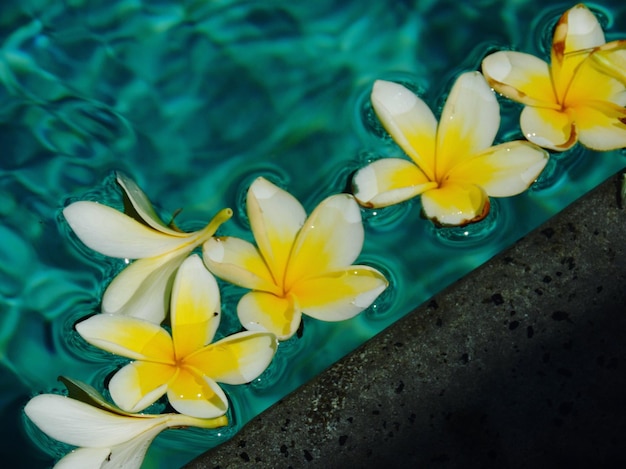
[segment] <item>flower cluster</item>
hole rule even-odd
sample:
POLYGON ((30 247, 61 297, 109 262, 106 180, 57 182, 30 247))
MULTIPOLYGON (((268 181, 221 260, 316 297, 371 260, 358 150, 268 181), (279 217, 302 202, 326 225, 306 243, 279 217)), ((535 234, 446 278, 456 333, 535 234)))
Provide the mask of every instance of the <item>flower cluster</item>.
POLYGON ((34 397, 25 408, 27 416, 43 431, 61 441, 81 447, 61 460, 59 467, 84 467, 85 461, 103 461, 125 467, 139 467, 149 445, 158 433, 170 427, 191 426, 213 428, 227 424, 228 397, 219 384, 241 385, 253 381, 267 369, 277 351, 278 341, 290 338, 299 327, 303 313, 327 322, 349 319, 370 306, 388 284, 383 274, 369 266, 353 265, 365 241, 359 206, 350 194, 330 195, 307 217, 304 208, 291 194, 260 177, 250 185, 247 202, 248 215, 258 247, 238 238, 214 236, 218 227, 232 216, 231 209, 223 209, 207 226, 189 234, 163 222, 142 190, 124 174, 117 173, 117 182, 124 192, 126 214, 96 202, 80 201, 68 205, 62 213, 75 234, 86 246, 108 256, 134 260, 108 286, 102 300, 102 311, 76 324, 77 333, 91 345, 131 360, 111 377, 107 387, 115 406, 106 402, 92 387, 63 378, 71 397, 47 394, 34 397), (237 313, 245 330, 213 342, 222 316, 219 286, 211 272, 233 283, 253 289, 239 301, 237 313), (156 415, 140 413, 164 396, 177 413, 156 415), (205 262, 193 251, 202 246, 205 262), (169 318, 170 331, 161 325, 169 318), (72 432, 63 430, 73 424, 72 432))
POLYGON ((581 4, 565 12, 555 27, 550 63, 518 51, 499 51, 485 57, 480 71, 463 72, 453 85, 438 121, 425 102, 401 84, 378 80, 374 83, 370 100, 379 121, 408 157, 382 158, 358 170, 352 180, 353 194, 328 195, 309 215, 296 197, 260 176, 247 189, 246 208, 253 242, 215 233, 234 213, 223 208, 204 228, 190 233, 163 222, 143 191, 128 177, 118 172, 117 181, 123 192, 125 213, 97 202, 81 201, 69 204, 62 213, 77 238, 87 247, 107 256, 125 259, 127 265, 107 287, 101 302, 101 312, 79 322, 75 330, 88 344, 129 360, 112 377, 107 385, 112 404, 88 384, 61 377, 70 395, 41 394, 26 404, 25 413, 45 434, 78 448, 59 461, 58 467, 139 467, 151 442, 164 429, 190 426, 213 428, 228 425, 229 397, 221 384, 245 385, 263 374, 279 350, 280 342, 292 338, 301 327, 303 314, 322 321, 344 321, 369 308, 388 286, 388 280, 375 267, 355 264, 363 247, 365 234, 359 204, 365 208, 386 207, 420 195, 424 216, 441 226, 458 226, 482 220, 490 211, 490 198, 519 195, 535 181, 547 164, 550 151, 565 151, 578 141, 595 151, 626 147, 626 40, 607 43, 595 15, 581 4), (238 301, 235 313, 244 330, 215 340, 222 315, 220 290, 214 276, 248 290, 238 301), (525 105, 519 120, 525 139, 494 144, 500 125, 500 109, 494 90, 525 105), (141 413, 160 399, 167 402, 175 412, 159 414, 141 413))

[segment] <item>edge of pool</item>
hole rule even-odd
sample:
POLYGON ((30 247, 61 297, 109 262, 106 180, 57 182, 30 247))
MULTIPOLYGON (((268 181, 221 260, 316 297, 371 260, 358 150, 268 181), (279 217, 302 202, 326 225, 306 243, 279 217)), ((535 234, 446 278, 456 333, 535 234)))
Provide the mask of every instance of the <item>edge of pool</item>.
POLYGON ((191 469, 243 467, 293 468, 386 467, 593 467, 626 462, 622 443, 626 430, 626 340, 626 210, 619 202, 621 171, 518 242, 431 299, 247 424, 235 437, 184 466, 191 469))

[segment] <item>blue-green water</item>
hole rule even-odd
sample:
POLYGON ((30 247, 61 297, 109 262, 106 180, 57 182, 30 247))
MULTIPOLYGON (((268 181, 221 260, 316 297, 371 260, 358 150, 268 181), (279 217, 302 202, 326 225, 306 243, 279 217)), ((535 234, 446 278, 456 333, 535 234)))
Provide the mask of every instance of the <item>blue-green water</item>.
MULTIPOLYGON (((513 48, 547 58, 553 23, 572 3, 518 0, 462 2, 453 1, 381 2, 339 1, 295 2, 90 0, 38 1, 13 0, 0 5, 0 297, 0 457, 27 467, 47 467, 68 448, 46 439, 23 419, 21 408, 33 394, 61 389, 55 378, 62 374, 102 387, 105 378, 122 363, 86 345, 73 333, 73 322, 97 310, 102 291, 123 262, 103 257, 72 241, 60 212, 69 201, 88 198, 121 207, 111 171, 121 169, 137 181, 167 219, 177 208, 185 208, 176 221, 186 231, 200 227, 220 209, 231 205, 236 215, 220 232, 250 239, 244 215, 243 196, 251 179, 263 174, 295 195, 309 211, 326 196, 346 189, 351 173, 375 156, 397 152, 375 121, 367 99, 374 79, 383 78, 411 83, 434 109, 439 110, 453 81, 461 71, 477 69, 485 53, 501 48, 513 48)), ((159 437, 148 454, 145 467, 176 467, 234 434, 244 423, 350 351, 513 242, 626 165, 624 152, 595 153, 578 148, 553 158, 537 184, 523 196, 494 200, 490 218, 469 229, 439 230, 419 217, 419 200, 379 211, 363 211, 367 238, 360 261, 382 269, 392 284, 371 309, 349 321, 331 324, 305 319, 304 334, 282 344, 271 368, 250 386, 226 387, 232 401, 231 426, 220 430, 169 430, 159 437)), ((608 40, 626 37, 626 4, 617 0, 593 6, 602 19, 608 40)), ((233 307, 242 291, 226 284, 222 290, 224 315, 220 335, 239 330, 233 307)), ((519 107, 503 100, 500 141, 519 137, 519 107)))

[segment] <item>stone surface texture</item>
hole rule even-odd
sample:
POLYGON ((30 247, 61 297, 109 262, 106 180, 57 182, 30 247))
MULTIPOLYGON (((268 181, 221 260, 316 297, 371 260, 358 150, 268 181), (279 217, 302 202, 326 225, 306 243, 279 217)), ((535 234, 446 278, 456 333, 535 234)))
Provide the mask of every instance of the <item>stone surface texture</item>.
POLYGON ((523 239, 423 305, 248 424, 233 439, 187 465, 193 469, 247 467, 287 468, 460 467, 626 467, 624 440, 626 433, 626 250, 625 245, 626 211, 618 199, 622 177, 618 174, 523 239))

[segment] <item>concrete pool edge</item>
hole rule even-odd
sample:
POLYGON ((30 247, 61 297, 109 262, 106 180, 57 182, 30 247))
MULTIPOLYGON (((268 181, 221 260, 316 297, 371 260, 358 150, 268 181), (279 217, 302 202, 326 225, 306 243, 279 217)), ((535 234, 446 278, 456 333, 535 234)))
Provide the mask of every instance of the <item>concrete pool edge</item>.
POLYGON ((624 241, 626 210, 618 206, 619 174, 611 178, 508 249, 430 300, 250 422, 234 438, 191 462, 188 468, 265 467, 376 467, 380 466, 457 467, 461 466, 540 467, 610 463, 625 459, 618 434, 626 434, 626 411, 616 407, 626 388, 626 353, 622 336, 626 331, 626 249, 624 241))

